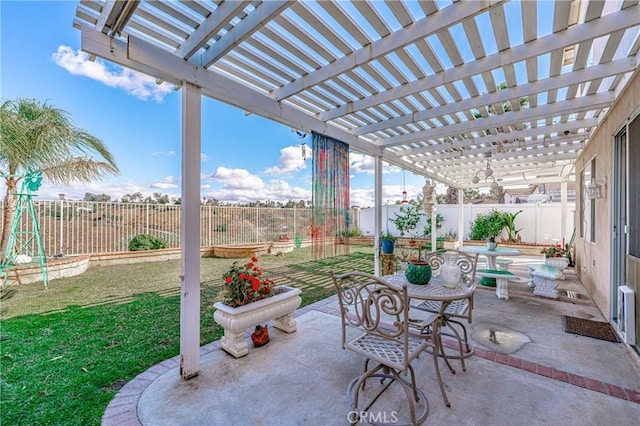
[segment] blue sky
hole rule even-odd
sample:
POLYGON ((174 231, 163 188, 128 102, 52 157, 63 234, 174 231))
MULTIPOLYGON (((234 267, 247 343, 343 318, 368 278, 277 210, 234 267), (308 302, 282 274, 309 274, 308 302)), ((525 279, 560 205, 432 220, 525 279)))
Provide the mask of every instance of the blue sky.
MULTIPOLYGON (((126 194, 138 192, 148 195, 157 192, 176 197, 180 196, 181 94, 172 87, 155 85, 154 80, 101 60, 91 63, 80 49, 80 32, 72 27, 77 1, 52 1, 42 2, 1 0, 0 4, 1 72, 0 95, 1 99, 32 98, 66 111, 73 123, 100 138, 114 155, 121 172, 119 176, 92 183, 64 187, 45 182, 38 193, 41 199, 57 199, 59 193, 66 193, 68 199, 82 199, 86 192, 111 195, 115 200, 126 194)), ((311 145, 310 136, 303 140, 290 128, 254 115, 246 116, 243 111, 208 98, 202 98, 202 196, 228 202, 243 202, 268 199, 278 201, 311 199, 311 156, 302 157, 301 142, 311 145)), ((373 206, 373 165, 371 158, 352 152, 351 159, 351 205, 373 206)), ((387 167, 383 179, 383 197, 391 203, 401 200, 403 174, 397 167, 387 167)), ((416 198, 425 180, 408 172, 404 179, 409 198, 416 198)))

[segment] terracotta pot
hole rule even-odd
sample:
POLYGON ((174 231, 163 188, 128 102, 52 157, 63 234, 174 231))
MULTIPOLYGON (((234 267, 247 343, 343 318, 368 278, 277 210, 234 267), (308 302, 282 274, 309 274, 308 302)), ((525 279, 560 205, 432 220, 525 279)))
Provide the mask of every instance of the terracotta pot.
POLYGON ((251 339, 255 347, 259 347, 264 345, 269 342, 269 337, 267 325, 263 326, 257 325, 254 332, 251 335, 251 339))

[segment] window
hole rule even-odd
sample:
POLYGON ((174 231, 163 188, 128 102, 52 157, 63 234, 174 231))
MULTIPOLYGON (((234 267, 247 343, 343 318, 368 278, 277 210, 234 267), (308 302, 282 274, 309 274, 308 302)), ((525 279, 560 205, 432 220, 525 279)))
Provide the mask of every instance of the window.
POLYGON ((584 167, 580 173, 581 190, 582 192, 580 206, 580 236, 584 239, 591 242, 595 242, 595 199, 590 199, 586 191, 587 184, 591 182, 593 177, 595 180, 595 158, 584 167))

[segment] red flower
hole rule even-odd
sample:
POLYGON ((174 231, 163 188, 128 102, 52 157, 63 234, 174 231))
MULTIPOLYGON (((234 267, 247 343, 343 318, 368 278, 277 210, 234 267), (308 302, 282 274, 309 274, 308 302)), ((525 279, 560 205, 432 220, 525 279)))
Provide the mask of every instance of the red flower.
POLYGON ((262 269, 255 264, 258 260, 255 256, 250 259, 252 260, 242 265, 235 261, 232 266, 223 276, 224 281, 225 303, 233 307, 236 307, 271 296, 274 291, 274 284, 272 280, 262 278, 262 269))

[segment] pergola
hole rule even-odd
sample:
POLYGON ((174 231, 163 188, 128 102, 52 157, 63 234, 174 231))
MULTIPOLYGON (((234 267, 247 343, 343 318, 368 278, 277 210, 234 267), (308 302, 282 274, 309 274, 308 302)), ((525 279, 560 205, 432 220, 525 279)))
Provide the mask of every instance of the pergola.
POLYGON ((379 206, 383 161, 460 189, 493 184, 508 186, 561 181, 566 200, 566 182, 574 179, 573 163, 638 66, 640 7, 637 0, 507 1, 361 1, 187 1, 83 0, 78 5, 74 24, 82 33, 82 50, 182 88, 183 105, 182 172, 183 187, 181 327, 181 375, 188 379, 199 372, 199 220, 201 95, 207 96, 305 132, 315 131, 345 142, 353 149, 376 158, 375 196, 379 206), (492 178, 473 179, 489 162, 494 172, 492 178))

